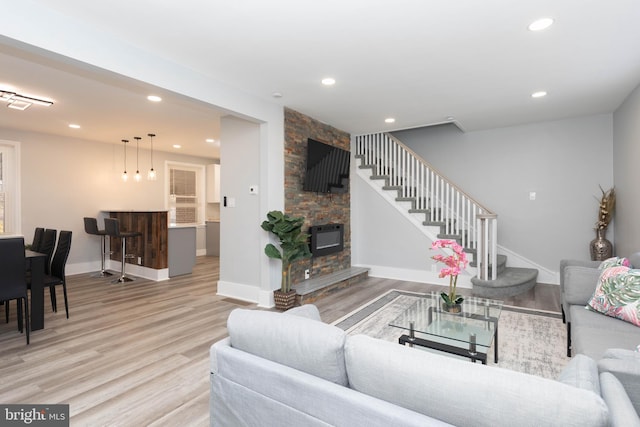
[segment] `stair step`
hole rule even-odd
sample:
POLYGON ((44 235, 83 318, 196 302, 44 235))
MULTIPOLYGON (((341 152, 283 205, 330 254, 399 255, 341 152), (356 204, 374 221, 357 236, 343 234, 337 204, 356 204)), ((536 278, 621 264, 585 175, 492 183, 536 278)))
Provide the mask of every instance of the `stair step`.
POLYGON ((503 298, 517 295, 532 289, 537 283, 538 270, 529 268, 506 267, 503 272, 499 274, 495 280, 480 280, 477 276, 472 278, 473 290, 474 295, 486 298, 503 298))
POLYGON ((378 180, 382 179, 386 180, 390 178, 389 177, 388 175, 373 175, 369 178, 372 180, 378 180))

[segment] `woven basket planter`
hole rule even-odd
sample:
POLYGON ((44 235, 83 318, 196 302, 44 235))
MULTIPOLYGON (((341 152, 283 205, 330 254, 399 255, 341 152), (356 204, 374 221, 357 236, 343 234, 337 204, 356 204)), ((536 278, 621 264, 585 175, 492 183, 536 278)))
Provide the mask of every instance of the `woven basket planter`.
POLYGON ((283 311, 287 310, 294 307, 296 302, 296 291, 292 290, 288 292, 283 292, 279 290, 274 290, 274 298, 276 309, 283 311))

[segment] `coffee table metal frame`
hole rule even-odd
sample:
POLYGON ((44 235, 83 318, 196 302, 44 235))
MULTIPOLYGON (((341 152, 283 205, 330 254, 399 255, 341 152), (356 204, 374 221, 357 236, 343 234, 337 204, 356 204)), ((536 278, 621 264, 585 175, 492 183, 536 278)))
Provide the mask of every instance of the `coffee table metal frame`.
MULTIPOLYGON (((475 333, 469 333, 468 347, 460 345, 449 344, 436 340, 435 337, 452 341, 456 341, 455 338, 439 335, 433 335, 434 339, 427 338, 431 334, 420 331, 426 338, 415 336, 415 321, 409 321, 409 327, 400 326, 394 321, 389 325, 409 330, 409 334, 402 334, 399 339, 399 344, 404 345, 408 344, 411 348, 416 345, 449 353, 469 358, 474 363, 478 360, 486 365, 487 359, 487 353, 480 350, 486 346, 478 346, 475 333)), ((435 316, 455 316, 461 319, 471 319, 493 323, 494 362, 498 364, 498 322, 499 316, 490 316, 490 306, 495 307, 498 303, 501 309, 502 302, 498 301, 476 298, 475 301, 484 304, 485 312, 481 314, 473 313, 464 313, 457 314, 445 312, 438 307, 429 306, 427 310, 427 326, 431 325, 435 316)), ((431 297, 435 304, 439 304, 437 297, 431 297)), ((411 308, 404 312, 411 310, 411 308)))

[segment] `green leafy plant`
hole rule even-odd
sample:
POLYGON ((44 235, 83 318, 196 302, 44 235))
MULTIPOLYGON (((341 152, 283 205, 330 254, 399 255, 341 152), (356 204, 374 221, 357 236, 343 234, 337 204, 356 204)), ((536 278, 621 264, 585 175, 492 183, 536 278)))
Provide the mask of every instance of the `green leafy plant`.
POLYGON ((264 252, 268 257, 282 260, 282 274, 281 291, 285 293, 291 291, 291 267, 293 263, 299 260, 312 257, 309 249, 308 242, 309 234, 302 232, 302 227, 304 223, 304 217, 292 217, 280 211, 271 211, 267 213, 267 220, 263 221, 261 225, 262 229, 272 233, 279 239, 280 249, 270 243, 265 246, 264 252))

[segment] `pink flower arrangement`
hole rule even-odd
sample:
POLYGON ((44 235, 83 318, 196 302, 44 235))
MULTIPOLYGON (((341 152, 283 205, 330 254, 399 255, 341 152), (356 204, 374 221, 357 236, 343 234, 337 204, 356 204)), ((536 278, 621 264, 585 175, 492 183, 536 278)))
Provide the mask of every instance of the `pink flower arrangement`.
POLYGON ((467 267, 468 263, 464 250, 455 240, 439 239, 432 243, 431 249, 450 249, 453 253, 447 256, 440 254, 430 257, 437 262, 442 262, 447 266, 440 270, 439 277, 442 278, 449 276, 450 280, 449 289, 449 293, 442 292, 441 296, 447 305, 459 304, 463 301, 463 297, 456 295, 457 278, 461 271, 467 267))

